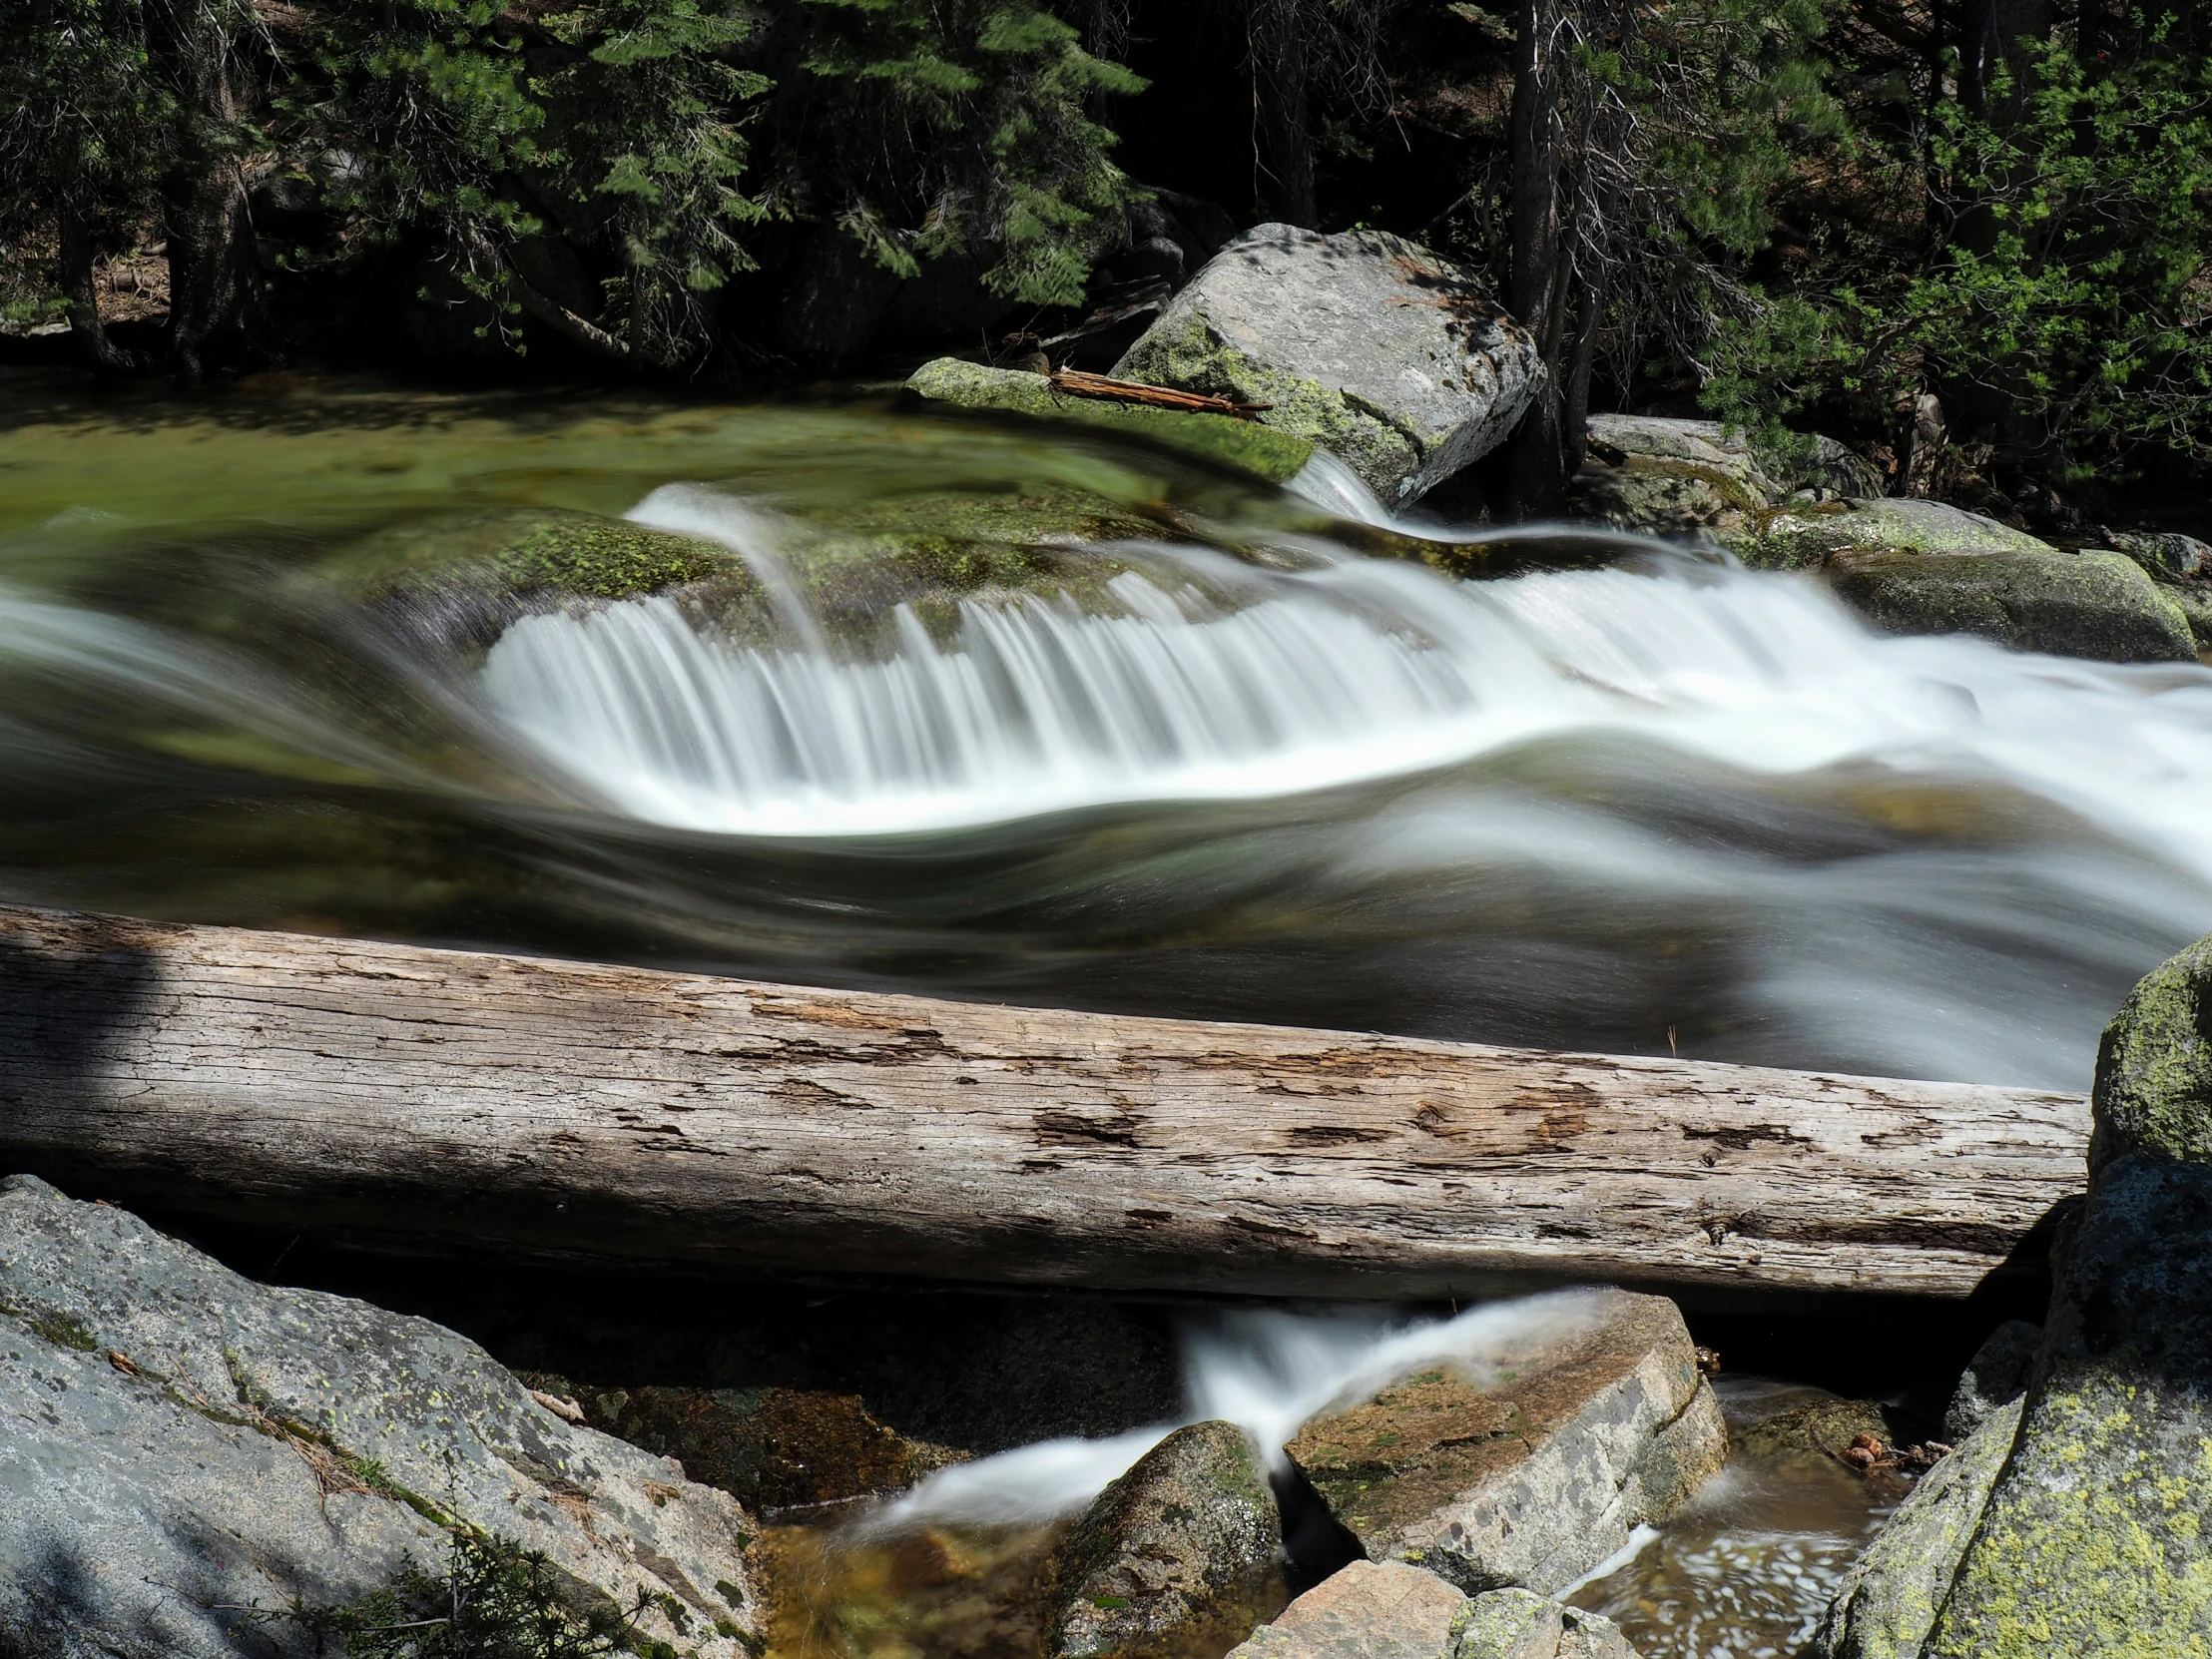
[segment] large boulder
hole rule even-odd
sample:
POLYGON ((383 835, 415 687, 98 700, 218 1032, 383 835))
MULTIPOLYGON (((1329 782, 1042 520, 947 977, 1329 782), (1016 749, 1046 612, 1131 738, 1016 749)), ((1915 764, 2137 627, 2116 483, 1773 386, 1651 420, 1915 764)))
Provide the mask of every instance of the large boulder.
POLYGON ((1256 1450, 1241 1427, 1221 1420, 1188 1425, 1169 1435, 1105 1490, 1048 1558, 1039 1576, 1038 1593, 1046 1627, 1043 1650, 1048 1659, 1166 1659, 1234 1645, 1283 1607, 1288 1598, 1280 1514, 1256 1450))
POLYGON ((690 1481, 679 1464, 573 1423, 469 1342, 424 1320, 396 1316, 343 1297, 257 1285, 114 1207, 72 1202, 42 1182, 18 1175, 0 1184, 0 1652, 52 1659, 233 1659, 243 1651, 300 1657, 320 1650, 303 1625, 263 1614, 352 1602, 391 1583, 407 1561, 437 1571, 454 1539, 504 1538, 543 1554, 570 1604, 611 1614, 642 1605, 643 1636, 707 1659, 757 1651, 760 1623, 743 1556, 753 1528, 734 1498, 690 1481))
MULTIPOLYGON (((2097 1066, 2088 1199, 2055 1250, 2051 1315, 2014 1433, 2004 1413, 1985 1421, 1953 1478, 1958 1508, 1976 1510, 1970 1524, 1944 1525, 1965 1537, 1954 1573, 1891 1598, 1917 1620, 1924 1604, 1934 1608, 1926 1643, 1915 1646, 1902 1614, 1873 1622, 1904 1631, 1894 1646, 1836 1647, 1837 1652, 1921 1654, 1928 1659, 2025 1659, 2025 1655, 2176 1655, 2212 1651, 2212 1481, 2205 1470, 2212 1437, 2212 938, 2165 963, 2140 983, 2105 1032, 2097 1066), (1972 1503, 1975 1470, 1997 1461, 1984 1502, 1972 1503)), ((1847 1640, 1859 1621, 1848 1606, 1830 1623, 1847 1640)), ((1894 1555, 1920 1547, 1903 1538, 1894 1555)))
POLYGON ((1470 1597, 1429 1573, 1400 1562, 1353 1562, 1290 1604, 1274 1623, 1257 1630, 1230 1659, 1637 1659, 1635 1651, 1610 1620, 1513 1588, 1470 1597))
POLYGON ((1501 442, 1532 399, 1544 372, 1532 337, 1491 303, 1478 276, 1402 239, 1368 231, 1329 236, 1271 223, 1238 236, 1204 267, 1114 367, 1118 377, 1270 405, 1261 418, 1271 427, 1324 446, 1350 464, 1387 506, 1403 507, 1501 442))
POLYGON ((2092 551, 2072 554, 2046 549, 1931 555, 1913 552, 1843 553, 1830 558, 1825 572, 1830 586, 1845 603, 1881 628, 1900 634, 1963 633, 2015 649, 2112 662, 2194 662, 2197 654, 2189 622, 2182 608, 2131 562, 2117 554, 2092 551))
POLYGON ((2121 533, 2110 538, 2112 547, 2140 566, 2183 611, 2199 649, 2212 649, 2212 545, 2183 533, 2121 533))
POLYGON ((1722 1465, 1728 1437, 1718 1400, 1699 1375, 1694 1346, 1675 1306, 1663 1298, 1604 1292, 1601 1320, 1570 1335, 1533 1339, 1527 1351, 1503 1356, 1489 1375, 1468 1376, 1440 1369, 1411 1376, 1363 1404, 1312 1420, 1287 1449, 1371 1556, 1414 1562, 1472 1593, 1511 1585, 1555 1593, 1625 1546, 1636 1526, 1664 1520, 1722 1465))

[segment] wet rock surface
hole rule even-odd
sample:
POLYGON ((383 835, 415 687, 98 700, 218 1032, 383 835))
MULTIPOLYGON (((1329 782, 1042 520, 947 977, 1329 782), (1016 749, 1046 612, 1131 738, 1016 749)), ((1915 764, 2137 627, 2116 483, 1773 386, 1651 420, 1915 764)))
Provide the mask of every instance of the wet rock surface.
POLYGON ((1044 1653, 1051 1659, 1171 1659, 1220 1653, 1279 1610, 1287 1599, 1280 1518, 1258 1454, 1241 1427, 1210 1420, 1172 1432, 1104 1491, 1055 1549, 1039 1575, 1038 1595, 1045 1621, 1044 1653))
POLYGON ((1408 1378, 1362 1405, 1311 1421, 1289 1446, 1291 1455, 1373 1557, 1412 1561, 1470 1592, 1514 1585, 1548 1593, 1567 1585, 1624 1546, 1636 1526, 1663 1520, 1723 1463, 1728 1439, 1718 1400, 1698 1373, 1695 1349, 1674 1305, 1664 1299, 1608 1292, 1596 1327, 1504 1357, 1491 1375, 1468 1378, 1440 1368, 1408 1378))
POLYGON ((473 1344, 442 1328, 341 1297, 256 1285, 117 1209, 69 1200, 39 1180, 0 1181, 0 1650, 46 1656, 236 1656, 248 1625, 258 1651, 307 1654, 315 1645, 296 1625, 255 1622, 252 1610, 347 1602, 385 1584, 406 1558, 438 1566, 454 1529, 504 1536, 544 1553, 579 1603, 628 1610, 643 1590, 647 1635, 710 1659, 738 1659, 758 1626, 744 1555, 753 1524, 735 1499, 689 1480, 680 1465, 566 1420, 473 1344))
POLYGON ((1542 372, 1533 339, 1491 302, 1479 277, 1415 244, 1380 233, 1352 232, 1330 237, 1273 223, 1244 232, 1207 263, 1114 367, 1115 376, 1271 406, 1261 416, 1269 427, 1324 446, 1350 464, 1386 504, 1406 506, 1502 441, 1532 398, 1542 372))
POLYGON ((2015 649, 2114 662, 2195 662, 2196 650, 2186 614, 2132 562, 2114 553, 2045 551, 1960 552, 1936 556, 1910 552, 1844 553, 1833 556, 1826 567, 1827 581, 1844 602, 1882 628, 1902 634, 1965 633, 2015 649))
POLYGON ((1862 1435, 1870 1435, 1890 1445, 1904 1437, 1896 1412, 1877 1401, 1825 1397, 1807 1402, 1735 1431, 1732 1439, 1745 1454, 1770 1458, 1796 1452, 1838 1458, 1862 1435))

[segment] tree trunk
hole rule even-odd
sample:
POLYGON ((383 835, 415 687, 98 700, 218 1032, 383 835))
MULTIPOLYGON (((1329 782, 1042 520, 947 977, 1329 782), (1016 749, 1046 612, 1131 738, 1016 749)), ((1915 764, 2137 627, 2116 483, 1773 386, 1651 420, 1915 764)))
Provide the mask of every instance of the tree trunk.
POLYGON ((90 366, 109 373, 134 367, 131 356, 115 344, 108 335, 99 313, 94 252, 90 232, 72 190, 65 188, 58 217, 58 250, 62 290, 66 300, 73 338, 90 366))
POLYGON ((1563 243, 1559 198, 1560 150, 1557 33, 1560 25, 1559 0, 1523 0, 1518 17, 1514 89, 1509 118, 1508 159, 1511 236, 1508 310, 1534 334, 1547 375, 1514 437, 1509 476, 1509 510, 1514 517, 1536 517, 1557 509, 1564 481, 1563 396, 1558 374, 1563 316, 1563 243))
POLYGON ((196 381, 214 359, 243 357, 259 349, 266 337, 248 198, 233 138, 247 108, 228 0, 168 0, 163 10, 162 52, 185 113, 178 165, 167 190, 166 230, 171 280, 171 355, 181 376, 196 381))
POLYGON ((2039 1221, 2082 1186, 2089 1113, 2079 1096, 1478 1046, 1381 1036, 963 1004, 367 942, 0 909, 0 1167, 190 1222, 238 1220, 388 1251, 480 1249, 784 1273, 884 1275, 1120 1290, 1446 1299, 1565 1279, 1742 1291, 1875 1291, 1962 1298, 2023 1251, 2039 1221))
POLYGON ((1248 44, 1253 70, 1255 161, 1263 182, 1258 193, 1267 212, 1279 221, 1309 229, 1319 225, 1319 213, 1308 105, 1308 70, 1300 0, 1249 0, 1247 18, 1248 44))

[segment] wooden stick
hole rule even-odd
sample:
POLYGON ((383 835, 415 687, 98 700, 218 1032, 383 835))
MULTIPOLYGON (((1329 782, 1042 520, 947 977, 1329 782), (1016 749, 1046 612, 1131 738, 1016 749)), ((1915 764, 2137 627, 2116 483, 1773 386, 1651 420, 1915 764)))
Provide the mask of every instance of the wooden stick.
POLYGON ((1053 369, 1049 380, 1054 390, 1085 397, 1161 407, 1189 412, 1219 413, 1254 420, 1272 404, 1244 402, 1225 397, 1194 393, 1065 368, 1053 369))
POLYGON ((746 1269, 893 1275, 1122 1290, 1461 1298, 1546 1279, 1965 1297, 2054 1206, 2082 1187, 2088 1111, 2077 1095, 1486 1047, 1363 1034, 966 1004, 352 940, 0 908, 0 1169, 36 1172, 75 1194, 402 1249, 492 1248, 746 1269))

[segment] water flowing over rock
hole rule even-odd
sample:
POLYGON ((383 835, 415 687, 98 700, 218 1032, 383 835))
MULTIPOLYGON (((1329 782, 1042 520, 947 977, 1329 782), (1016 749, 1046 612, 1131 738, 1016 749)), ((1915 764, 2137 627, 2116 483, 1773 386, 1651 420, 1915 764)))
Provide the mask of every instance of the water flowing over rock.
POLYGON ((1113 368, 1118 377, 1271 405, 1261 418, 1271 427, 1320 444, 1350 463, 1387 505, 1405 506, 1503 441, 1533 396, 1544 372, 1527 331, 1494 307, 1477 276, 1399 238, 1365 231, 1328 236, 1272 223, 1243 233, 1207 264, 1113 368))
POLYGON ((55 1659, 235 1659, 247 1627, 257 1648, 286 1656, 316 1651, 299 1626, 255 1621, 253 1611, 348 1602, 387 1583, 405 1556, 436 1570, 454 1530, 502 1535, 543 1553, 580 1602, 628 1611, 643 1590, 645 1633, 707 1659, 738 1659, 756 1639, 757 1614, 743 1557, 751 1523, 735 1499, 687 1480, 681 1465, 572 1423, 472 1344, 437 1326, 333 1295, 257 1286, 118 1209, 70 1201, 44 1183, 20 1175, 0 1183, 0 1650, 55 1659))
POLYGON ((1048 1659, 1162 1659, 1223 1649, 1281 1608, 1287 1598, 1280 1517, 1255 1447, 1238 1425, 1218 1420, 1187 1425, 1166 1437, 1102 1493, 1049 1558, 1039 1576, 1048 1659))
POLYGON ((1354 1562, 1293 1602, 1273 1624, 1262 1627, 1230 1659, 1636 1659, 1635 1651, 1610 1620, 1514 1588, 1468 1596, 1433 1575, 1401 1562, 1354 1562))
POLYGON ((1698 1373, 1695 1351, 1677 1308, 1663 1299, 1610 1292, 1598 1327, 1502 1357, 1476 1377, 1442 1369, 1420 1372, 1358 1406, 1310 1422, 1287 1449, 1373 1557, 1412 1561, 1470 1592, 1515 1585, 1550 1594, 1568 1585, 1626 1545, 1636 1527, 1666 1519, 1722 1464, 1727 1434, 1718 1400, 1698 1373))

